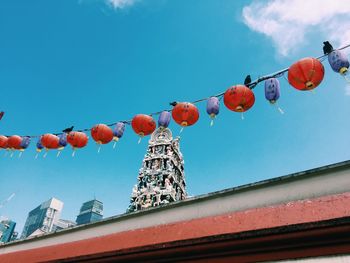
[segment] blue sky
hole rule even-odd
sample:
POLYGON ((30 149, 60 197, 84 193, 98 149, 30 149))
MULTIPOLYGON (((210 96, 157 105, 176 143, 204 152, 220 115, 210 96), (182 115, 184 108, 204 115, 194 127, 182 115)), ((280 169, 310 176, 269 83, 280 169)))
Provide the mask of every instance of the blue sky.
MULTIPOLYGON (((156 0, 107 0, 17 1, 3 0, 0 6, 0 81, 1 99, 0 110, 7 112, 0 124, 0 134, 40 134, 59 131, 73 124, 78 129, 91 127, 98 123, 109 123, 130 118, 137 113, 148 113, 167 108, 170 101, 190 101, 222 92, 232 85, 242 83, 248 72, 254 78, 287 67, 302 57, 321 55, 323 41, 328 39, 336 46, 350 43, 350 26, 346 27, 350 10, 340 8, 341 1, 324 1, 333 8, 317 10, 305 20, 303 15, 309 7, 299 8, 302 1, 272 1, 188 0, 184 1, 156 0), (298 8, 299 16, 290 12, 298 8)), ((181 134, 181 149, 185 158, 185 169, 189 195, 197 195, 266 179, 349 159, 350 98, 344 79, 332 71, 325 61, 326 74, 323 82, 314 93, 296 91, 282 78, 279 104, 286 113, 282 115, 264 99, 262 83, 255 88, 256 102, 243 121, 238 113, 231 112, 223 105, 213 127, 209 126, 210 121, 205 111, 205 103, 199 104, 200 121, 181 134)), ((52 196, 64 201, 63 218, 74 220, 82 203, 95 197, 104 202, 106 217, 123 213, 128 205, 130 194, 147 147, 147 138, 139 144, 130 126, 126 128, 125 134, 114 151, 111 144, 104 146, 99 155, 93 140, 72 159, 70 149, 65 149, 59 158, 51 151, 46 158, 34 159, 35 149, 34 144, 19 158, 10 158, 0 151, 0 200, 4 200, 13 193, 17 194, 0 212, 18 223, 17 231, 21 231, 29 211, 52 196)), ((180 128, 173 121, 170 129, 178 136, 180 128)))

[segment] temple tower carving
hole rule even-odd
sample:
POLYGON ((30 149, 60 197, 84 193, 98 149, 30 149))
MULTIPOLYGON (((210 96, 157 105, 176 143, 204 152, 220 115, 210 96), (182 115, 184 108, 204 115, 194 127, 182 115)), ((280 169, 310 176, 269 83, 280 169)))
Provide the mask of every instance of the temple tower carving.
POLYGON ((141 169, 139 171, 137 184, 133 188, 130 201, 130 204, 127 210, 129 212, 145 209, 151 207, 155 207, 164 204, 185 199, 187 195, 186 190, 186 185, 184 171, 184 160, 179 148, 179 137, 173 139, 170 129, 166 128, 158 128, 151 136, 146 154, 143 160, 141 169))

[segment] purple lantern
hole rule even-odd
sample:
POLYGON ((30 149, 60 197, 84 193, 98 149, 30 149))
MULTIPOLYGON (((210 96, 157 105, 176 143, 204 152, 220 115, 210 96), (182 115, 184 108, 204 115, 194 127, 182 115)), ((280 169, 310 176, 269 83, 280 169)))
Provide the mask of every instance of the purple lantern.
POLYGON ((276 78, 270 78, 265 81, 265 98, 272 104, 276 103, 280 96, 280 84, 278 79, 276 78))
POLYGON ((113 139, 114 141, 113 148, 115 148, 116 144, 117 141, 122 137, 125 130, 125 123, 121 122, 118 122, 115 127, 113 131, 113 135, 114 135, 113 139))
POLYGON ((20 147, 21 149, 20 150, 22 151, 28 147, 30 143, 31 139, 29 138, 31 137, 25 136, 23 137, 22 138, 22 143, 21 141, 20 147))
POLYGON ((59 139, 59 148, 64 148, 67 144, 67 134, 65 133, 58 135, 59 139))
POLYGON ((333 70, 334 71, 341 74, 341 75, 345 75, 347 73, 349 66, 349 61, 344 53, 339 50, 335 50, 328 54, 328 60, 330 65, 333 70))
POLYGON ((67 133, 64 133, 57 135, 59 139, 59 144, 58 151, 56 157, 59 157, 61 152, 67 144, 67 133))
POLYGON ((160 113, 158 120, 158 126, 162 128, 167 128, 169 125, 171 119, 171 115, 170 112, 166 111, 164 111, 160 113))
POLYGON ((220 106, 219 100, 218 98, 213 96, 208 99, 207 102, 206 110, 212 120, 210 125, 212 126, 213 124, 213 119, 219 114, 219 110, 220 106))
POLYGON ((40 137, 37 142, 36 147, 37 149, 36 150, 37 152, 41 152, 41 151, 44 147, 41 143, 41 137, 40 137))
POLYGON ((114 130, 113 131, 114 138, 112 139, 117 140, 122 137, 125 129, 125 124, 122 122, 118 122, 116 125, 114 130))

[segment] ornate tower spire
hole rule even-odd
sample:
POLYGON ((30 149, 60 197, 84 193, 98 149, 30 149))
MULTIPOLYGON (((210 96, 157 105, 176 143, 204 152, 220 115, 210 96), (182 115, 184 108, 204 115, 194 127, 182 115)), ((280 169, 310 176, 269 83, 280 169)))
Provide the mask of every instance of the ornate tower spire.
POLYGON ((143 160, 142 166, 139 171, 138 182, 134 187, 132 191, 130 203, 127 211, 130 212, 144 209, 149 207, 153 207, 172 202, 182 200, 186 198, 186 186, 184 172, 184 163, 182 155, 179 149, 179 137, 173 139, 170 129, 166 128, 158 128, 151 136, 149 143, 147 152, 143 160))

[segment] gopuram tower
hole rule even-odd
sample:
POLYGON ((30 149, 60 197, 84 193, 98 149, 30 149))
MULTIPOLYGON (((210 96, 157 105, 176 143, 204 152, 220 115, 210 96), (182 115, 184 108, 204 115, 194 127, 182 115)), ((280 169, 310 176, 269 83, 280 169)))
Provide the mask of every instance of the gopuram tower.
POLYGON ((158 128, 151 136, 149 143, 147 152, 143 160, 142 166, 139 171, 138 180, 132 191, 130 204, 126 212, 130 212, 158 206, 172 202, 182 200, 186 198, 186 186, 184 172, 184 163, 182 155, 179 148, 179 137, 173 139, 170 129, 166 128, 158 128))

